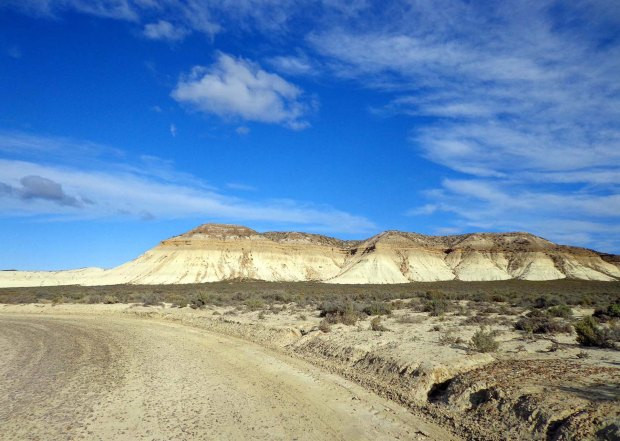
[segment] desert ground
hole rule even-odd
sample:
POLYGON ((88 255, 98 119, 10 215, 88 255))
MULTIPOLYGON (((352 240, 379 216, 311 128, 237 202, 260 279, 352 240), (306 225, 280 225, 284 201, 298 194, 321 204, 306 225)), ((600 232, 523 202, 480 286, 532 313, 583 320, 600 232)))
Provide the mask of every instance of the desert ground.
POLYGON ((38 315, 3 311, 0 317, 0 386, 0 438, 4 440, 48 440, 73 439, 96 440, 170 440, 199 439, 330 440, 455 439, 446 431, 413 415, 401 406, 366 391, 362 387, 316 368, 309 364, 266 349, 252 343, 180 324, 112 315, 100 315, 94 306, 88 313, 65 315, 50 310, 38 315))
POLYGON ((0 290, 0 390, 1 439, 276 439, 565 440, 620 440, 620 361, 618 321, 620 287, 614 283, 570 282, 510 283, 497 284, 457 284, 340 287, 306 284, 227 283, 178 287, 64 287, 0 290), (583 340, 584 331, 593 333, 590 340, 583 340))

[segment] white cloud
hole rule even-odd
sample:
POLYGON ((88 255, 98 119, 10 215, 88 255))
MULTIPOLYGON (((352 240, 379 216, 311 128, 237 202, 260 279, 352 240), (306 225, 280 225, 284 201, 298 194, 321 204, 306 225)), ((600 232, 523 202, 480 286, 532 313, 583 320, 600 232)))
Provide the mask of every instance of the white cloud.
POLYGON ((293 75, 304 75, 313 73, 318 70, 313 64, 313 62, 306 56, 276 56, 268 59, 268 63, 274 67, 277 71, 293 75))
MULTIPOLYGON (((99 150, 94 150, 89 153, 80 150, 76 153, 84 158, 93 155, 90 161, 79 161, 79 166, 63 160, 64 156, 55 154, 54 148, 62 143, 61 139, 22 135, 30 145, 30 150, 36 153, 30 160, 0 159, 0 216, 36 216, 63 220, 132 217, 136 219, 173 219, 195 217, 218 219, 229 222, 267 222, 274 225, 343 233, 363 233, 374 229, 375 225, 368 219, 326 206, 289 200, 259 199, 257 194, 253 199, 235 197, 220 190, 191 175, 175 170, 172 163, 150 156, 141 157, 138 161, 119 163, 99 157, 99 150)), ((239 183, 230 183, 225 186, 231 189, 250 191, 255 188, 239 183)), ((66 151, 82 144, 75 140, 67 140, 66 151)), ((14 144, 18 135, 12 135, 14 144)))
POLYGON ((435 2, 388 2, 373 18, 367 17, 353 26, 341 25, 309 34, 307 42, 324 57, 322 64, 330 73, 385 93, 387 106, 372 111, 383 114, 397 113, 413 116, 410 141, 420 155, 447 168, 442 186, 425 192, 427 201, 409 210, 409 215, 425 215, 462 229, 517 229, 534 231, 556 239, 593 246, 620 247, 616 225, 620 224, 620 139, 620 45, 615 31, 620 23, 618 2, 527 2, 513 1, 498 3, 439 0, 435 2))
POLYGON ((434 203, 411 209, 407 214, 414 216, 425 215, 432 215, 442 212, 447 213, 461 229, 523 231, 530 231, 556 241, 613 250, 620 245, 620 193, 600 192, 595 189, 583 190, 572 193, 560 193, 538 188, 531 189, 526 185, 517 185, 500 180, 476 179, 444 179, 441 188, 428 191, 425 196, 434 203))
POLYGON ((195 66, 191 72, 180 79, 172 94, 174 99, 205 113, 214 114, 220 117, 281 124, 293 129, 302 129, 310 125, 304 118, 309 110, 309 105, 302 100, 302 90, 275 74, 264 71, 259 66, 244 59, 220 53, 215 63, 209 67, 195 66))
POLYGON ((182 27, 176 26, 169 22, 164 20, 160 20, 154 23, 145 24, 143 31, 143 35, 149 39, 175 41, 182 40, 188 33, 188 31, 182 27))
POLYGON ((603 7, 587 1, 561 6, 561 12, 552 4, 516 2, 494 6, 486 3, 440 1, 432 5, 390 3, 399 13, 388 23, 379 16, 360 31, 344 28, 312 34, 307 39, 315 49, 326 57, 332 72, 384 91, 394 96, 384 111, 433 118, 413 128, 412 142, 427 158, 460 172, 482 176, 501 176, 518 170, 543 174, 564 171, 582 181, 588 177, 588 170, 595 167, 601 172, 593 177, 599 182, 603 172, 608 179, 620 170, 620 83, 616 80, 620 67, 620 48, 609 24, 615 19, 602 14, 603 7))
POLYGON ((170 125, 169 129, 172 136, 175 137, 177 136, 177 128, 175 124, 170 124, 170 125))
POLYGON ((137 20, 138 17, 135 8, 130 0, 5 0, 1 6, 5 6, 16 8, 30 14, 42 16, 53 17, 66 11, 74 11, 99 17, 133 21, 137 20))
POLYGON ((246 135, 250 133, 250 128, 249 128, 246 126, 240 126, 236 128, 235 131, 237 134, 242 136, 246 135))

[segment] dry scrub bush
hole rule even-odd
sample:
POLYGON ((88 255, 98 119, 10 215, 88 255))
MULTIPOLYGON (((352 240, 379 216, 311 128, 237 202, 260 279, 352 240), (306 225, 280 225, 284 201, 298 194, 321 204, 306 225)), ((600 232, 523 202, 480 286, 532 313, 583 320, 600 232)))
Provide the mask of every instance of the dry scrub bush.
POLYGON ((454 344, 463 343, 463 340, 459 337, 454 334, 453 331, 446 331, 440 335, 438 340, 439 344, 447 346, 453 345, 454 344))
POLYGON ((620 331, 616 325, 610 328, 599 326, 597 322, 593 317, 589 316, 575 323, 574 327, 577 334, 577 340, 580 345, 584 346, 606 348, 616 348, 617 341, 620 340, 620 331))
POLYGON ((481 327, 474 335, 471 339, 469 343, 470 349, 474 351, 484 353, 497 351, 499 347, 499 343, 495 341, 493 332, 486 332, 484 328, 481 327))
POLYGON ((539 310, 532 310, 523 317, 518 320, 515 324, 515 329, 525 331, 526 333, 543 334, 552 334, 561 333, 572 334, 572 328, 570 324, 559 319, 551 317, 547 312, 539 310))
POLYGON ((327 333, 331 331, 331 326, 329 322, 325 319, 323 319, 319 324, 319 330, 320 330, 325 333, 327 333))
POLYGON ((600 321, 605 322, 614 319, 620 318, 620 303, 613 303, 615 304, 610 304, 605 308, 600 308, 596 309, 593 315, 595 317, 600 321))
POLYGON ((381 317, 377 316, 371 320, 370 326, 372 331, 388 331, 388 327, 387 329, 381 322, 381 317))

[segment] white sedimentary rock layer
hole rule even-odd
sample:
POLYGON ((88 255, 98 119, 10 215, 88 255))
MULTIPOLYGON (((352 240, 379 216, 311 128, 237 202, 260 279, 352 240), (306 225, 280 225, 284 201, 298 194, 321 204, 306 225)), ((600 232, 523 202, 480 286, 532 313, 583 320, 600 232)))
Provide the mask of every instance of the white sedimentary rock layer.
POLYGON ((270 281, 316 281, 345 284, 382 284, 448 280, 483 281, 515 279, 534 280, 551 280, 567 278, 608 281, 620 280, 620 265, 618 256, 603 255, 587 249, 561 246, 527 233, 481 233, 453 236, 427 236, 411 233, 392 231, 382 233, 364 241, 345 241, 318 235, 299 233, 259 233, 248 228, 232 225, 206 224, 186 233, 164 241, 134 260, 112 269, 89 268, 65 271, 0 271, 0 287, 68 285, 163 284, 199 283, 241 279, 252 279, 270 281))

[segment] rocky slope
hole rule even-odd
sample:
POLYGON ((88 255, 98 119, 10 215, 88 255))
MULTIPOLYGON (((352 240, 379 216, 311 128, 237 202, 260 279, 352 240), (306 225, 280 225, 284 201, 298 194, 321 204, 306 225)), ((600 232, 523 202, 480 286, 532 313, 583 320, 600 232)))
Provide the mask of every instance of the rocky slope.
POLYGON ((0 271, 0 287, 38 286, 78 284, 82 285, 199 283, 236 279, 253 279, 271 281, 316 281, 347 284, 381 284, 449 280, 479 281, 516 279, 533 280, 550 280, 567 278, 612 281, 620 280, 620 258, 586 249, 558 245, 528 233, 478 233, 450 236, 431 236, 395 231, 386 231, 363 241, 345 241, 320 235, 294 232, 276 232, 260 233, 242 226, 215 224, 206 224, 184 234, 166 240, 132 261, 112 269, 89 268, 69 271, 46 272, 0 271))

